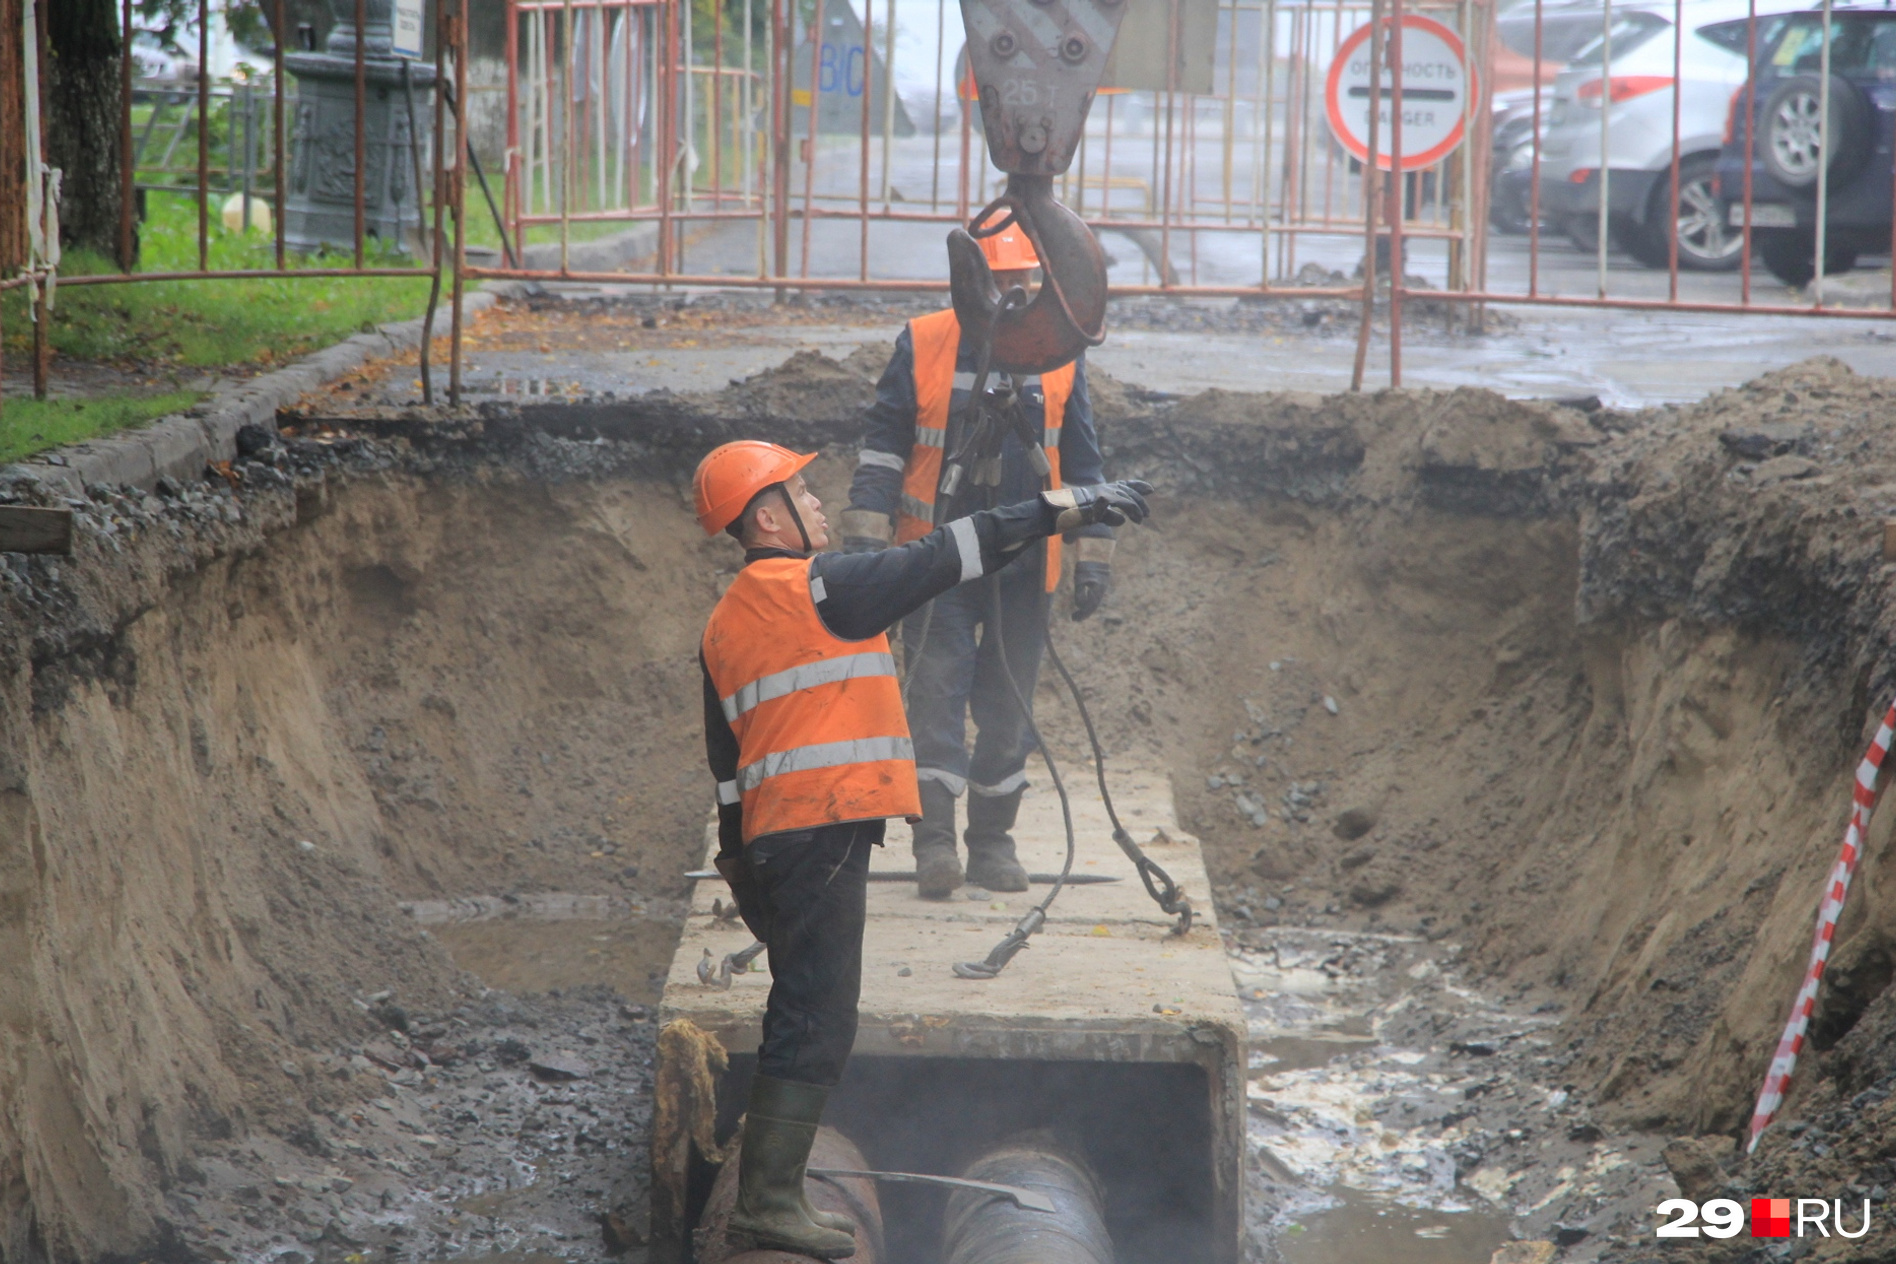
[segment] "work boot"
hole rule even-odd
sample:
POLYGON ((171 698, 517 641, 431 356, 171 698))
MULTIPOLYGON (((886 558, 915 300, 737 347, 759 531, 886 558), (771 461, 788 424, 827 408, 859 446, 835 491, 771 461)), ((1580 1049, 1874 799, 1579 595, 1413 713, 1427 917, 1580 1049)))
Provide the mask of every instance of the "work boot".
POLYGON ((946 899, 963 883, 963 874, 956 850, 956 799, 954 794, 940 782, 925 779, 919 785, 922 819, 914 825, 912 847, 918 879, 918 894, 924 899, 946 899))
POLYGON ((968 853, 967 882, 994 892, 1023 892, 1029 888, 1028 874, 1017 859, 1015 842, 1010 832, 1015 823, 1025 785, 1006 794, 993 796, 970 793, 968 808, 968 826, 965 835, 968 853))
POLYGON ((855 1223, 845 1216, 817 1211, 809 1205, 804 1188, 806 1164, 829 1092, 823 1087, 754 1075, 749 1107, 743 1127, 737 1199, 729 1228, 759 1245, 826 1260, 848 1258, 856 1252, 855 1223))

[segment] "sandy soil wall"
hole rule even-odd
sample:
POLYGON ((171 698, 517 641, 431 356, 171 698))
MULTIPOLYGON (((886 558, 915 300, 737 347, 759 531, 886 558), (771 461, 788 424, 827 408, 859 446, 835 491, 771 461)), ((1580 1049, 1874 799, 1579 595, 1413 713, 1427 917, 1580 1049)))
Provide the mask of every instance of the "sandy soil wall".
MULTIPOLYGON (((683 477, 704 449, 743 433, 826 447, 817 487, 840 505, 869 367, 805 357, 715 397, 564 404, 441 420, 392 414, 326 427, 305 416, 287 449, 251 437, 241 482, 132 497, 95 489, 78 557, 0 568, 0 932, 11 968, 0 986, 0 1258, 95 1259, 167 1249, 163 1194, 201 1141, 261 1127, 291 1137, 349 1084, 311 1074, 318 1050, 372 1033, 372 995, 438 1011, 478 986, 396 907, 399 900, 542 889, 664 900, 699 853, 705 801, 694 642, 736 554, 691 524, 683 477)), ((1214 866, 1227 915, 1302 917, 1456 938, 1503 983, 1563 1015, 1590 1093, 1623 1125, 1727 1133, 1741 1122, 1800 967, 1818 885, 1835 849, 1865 728, 1890 691, 1888 585, 1871 519, 1896 509, 1896 450, 1876 426, 1883 386, 1820 362, 1699 406, 1626 417, 1510 402, 1476 391, 1347 397, 1205 395, 1171 403, 1098 382, 1112 470, 1159 483, 1156 528, 1122 533, 1118 592, 1096 621, 1055 626, 1116 751, 1166 759, 1214 866)), ((1891 909, 1887 826, 1877 830, 1844 932, 1807 1093, 1856 1092, 1892 1070, 1891 909)), ((1046 682, 1040 709, 1056 746, 1077 754, 1078 725, 1046 682)))
POLYGON ((384 471, 332 492, 317 476, 300 489, 100 505, 121 527, 71 560, 9 572, 8 666, 0 703, 0 928, 9 965, 0 989, 0 1259, 109 1258, 165 1246, 162 1196, 198 1143, 260 1126, 293 1139, 339 1093, 309 1060, 346 1037, 379 1031, 361 1002, 391 987, 406 1007, 438 1011, 478 986, 395 907, 403 899, 541 889, 673 893, 701 838, 695 625, 716 591, 699 537, 670 485, 441 484, 384 471))

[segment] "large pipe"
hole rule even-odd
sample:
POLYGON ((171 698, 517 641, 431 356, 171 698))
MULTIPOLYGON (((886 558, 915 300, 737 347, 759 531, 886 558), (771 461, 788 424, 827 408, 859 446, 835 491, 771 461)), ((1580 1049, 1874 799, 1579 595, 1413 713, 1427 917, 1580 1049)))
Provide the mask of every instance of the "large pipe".
POLYGON ((1114 1264, 1113 1245, 1104 1223, 1102 1190, 1085 1161, 1043 1132, 1020 1136, 985 1154, 960 1175, 967 1179, 1022 1186, 1047 1195, 1057 1208, 1052 1214, 1024 1209, 993 1195, 959 1191, 949 1197, 945 1221, 943 1258, 950 1264, 1114 1264))
MULTIPOLYGON (((738 1162, 734 1156, 721 1170, 694 1233, 696 1264, 810 1264, 807 1256, 775 1250, 754 1249, 750 1241, 726 1230, 737 1196, 738 1162)), ((848 1216, 857 1223, 856 1248, 850 1264, 878 1264, 883 1251, 883 1221, 874 1183, 868 1179, 806 1178, 806 1195, 814 1208, 848 1216)), ((830 1127, 820 1127, 807 1165, 815 1168, 863 1170, 868 1166, 861 1152, 849 1139, 830 1127)))

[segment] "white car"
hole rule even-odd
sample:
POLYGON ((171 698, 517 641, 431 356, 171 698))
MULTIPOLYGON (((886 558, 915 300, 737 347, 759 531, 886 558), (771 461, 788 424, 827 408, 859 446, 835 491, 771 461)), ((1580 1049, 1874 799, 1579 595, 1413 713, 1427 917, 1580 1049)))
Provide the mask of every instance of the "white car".
MULTIPOLYGON (((1733 94, 1746 81, 1749 0, 1685 0, 1685 37, 1679 47, 1679 200, 1675 214, 1669 214, 1673 144, 1675 7, 1667 0, 1614 4, 1607 81, 1601 78, 1606 41, 1596 38, 1557 77, 1541 155, 1541 209, 1547 221, 1589 251, 1598 240, 1601 166, 1608 168, 1609 226, 1616 241, 1642 264, 1667 268, 1671 233, 1676 232, 1680 267, 1708 271, 1734 269, 1741 263, 1742 232, 1728 227, 1716 189, 1717 164, 1733 94), (1601 161, 1601 108, 1607 111, 1606 162, 1601 161)), ((1763 48, 1790 7, 1758 5, 1757 44, 1763 48)))

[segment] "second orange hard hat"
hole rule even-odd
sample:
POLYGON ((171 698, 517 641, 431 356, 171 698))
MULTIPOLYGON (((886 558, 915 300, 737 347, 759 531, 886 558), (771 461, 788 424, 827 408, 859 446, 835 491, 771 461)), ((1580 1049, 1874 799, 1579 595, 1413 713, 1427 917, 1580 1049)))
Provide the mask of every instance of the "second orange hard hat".
MULTIPOLYGON (((994 235, 976 238, 992 270, 1014 270, 1040 267, 1040 261, 1030 240, 1017 220, 994 235)), ((998 218, 1006 213, 1001 210, 992 218, 998 218)))

